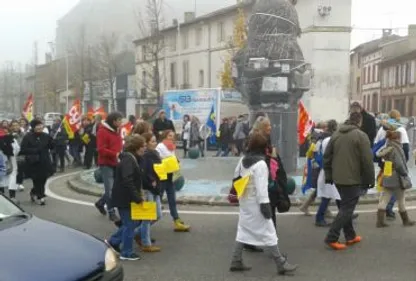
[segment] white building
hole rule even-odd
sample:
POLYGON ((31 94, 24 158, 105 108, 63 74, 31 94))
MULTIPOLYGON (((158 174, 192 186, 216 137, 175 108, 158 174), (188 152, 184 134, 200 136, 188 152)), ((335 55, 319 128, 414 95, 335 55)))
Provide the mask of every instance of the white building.
MULTIPOLYGON (((348 93, 349 81, 349 64, 351 21, 351 0, 298 0, 296 5, 303 34, 299 40, 305 59, 312 64, 314 72, 313 88, 304 97, 305 104, 315 120, 322 120, 332 118, 342 120, 347 116, 349 97, 348 93)), ((238 8, 242 8, 249 18, 254 1, 246 1, 194 19, 190 14, 188 20, 178 25, 174 25, 161 31, 165 47, 160 55, 160 70, 161 92, 171 89, 186 88, 213 88, 220 87, 219 75, 223 69, 224 62, 230 54, 228 43, 233 34, 234 23, 238 13, 238 8)), ((156 102, 154 92, 149 89, 149 68, 155 63, 146 56, 146 47, 151 38, 144 38, 135 41, 136 51, 136 73, 138 92, 143 94, 138 102, 142 111, 156 102)))

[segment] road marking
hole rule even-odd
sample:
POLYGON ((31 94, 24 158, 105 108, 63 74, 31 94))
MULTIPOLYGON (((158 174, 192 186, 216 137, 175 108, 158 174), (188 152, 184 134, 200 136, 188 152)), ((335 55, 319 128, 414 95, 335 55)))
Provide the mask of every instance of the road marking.
MULTIPOLYGON (((57 180, 74 175, 80 173, 79 172, 75 172, 50 178, 45 185, 45 194, 49 197, 53 198, 57 200, 73 204, 81 205, 91 207, 95 207, 93 203, 85 201, 64 197, 57 194, 51 191, 49 187, 50 183, 57 180)), ((208 211, 186 210, 178 210, 178 212, 182 214, 199 215, 232 215, 234 216, 239 214, 239 212, 231 211, 208 211)), ((304 215, 304 212, 289 212, 285 213, 279 214, 279 216, 293 216, 304 215)), ((377 209, 372 209, 370 210, 357 210, 354 212, 360 214, 375 213, 377 209)), ((416 210, 416 206, 406 206, 407 211, 416 210)), ((170 212, 164 209, 163 213, 168 213, 170 212)), ((316 212, 311 212, 312 215, 316 215, 316 212)))

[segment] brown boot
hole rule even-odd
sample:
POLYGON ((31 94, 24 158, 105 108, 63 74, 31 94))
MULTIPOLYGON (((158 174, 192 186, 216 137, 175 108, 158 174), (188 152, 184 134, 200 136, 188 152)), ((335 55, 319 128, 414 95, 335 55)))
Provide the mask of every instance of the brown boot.
POLYGON ((377 221, 376 226, 377 228, 381 228, 388 227, 389 225, 385 223, 386 210, 382 210, 380 208, 377 212, 377 221))
POLYGON ((415 221, 412 221, 409 219, 407 211, 403 211, 405 212, 399 212, 404 226, 408 227, 413 226, 415 225, 415 221))

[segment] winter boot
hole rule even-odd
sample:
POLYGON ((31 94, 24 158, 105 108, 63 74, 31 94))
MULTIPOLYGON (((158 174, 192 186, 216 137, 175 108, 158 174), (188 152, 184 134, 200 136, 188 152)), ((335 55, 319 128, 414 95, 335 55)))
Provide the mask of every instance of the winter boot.
POLYGON ((252 270, 250 269, 252 268, 245 265, 244 265, 242 258, 243 248, 244 248, 244 244, 239 242, 236 242, 233 253, 232 261, 229 270, 232 272, 240 272, 252 270))
POLYGON ((184 222, 179 219, 178 219, 174 221, 174 231, 177 232, 189 232, 190 230, 190 226, 185 224, 184 222))
POLYGON ((282 258, 281 260, 277 261, 278 274, 280 275, 284 275, 290 273, 288 274, 292 273, 297 270, 298 266, 299 265, 293 264, 293 265, 287 262, 287 258, 282 258))
POLYGON ((403 211, 405 212, 399 212, 403 223, 403 226, 408 227, 414 226, 415 225, 415 221, 412 221, 409 219, 407 211, 403 211))
POLYGON ((386 211, 384 210, 379 209, 377 212, 377 218, 376 227, 379 228, 388 227, 389 225, 385 223, 385 219, 386 211))

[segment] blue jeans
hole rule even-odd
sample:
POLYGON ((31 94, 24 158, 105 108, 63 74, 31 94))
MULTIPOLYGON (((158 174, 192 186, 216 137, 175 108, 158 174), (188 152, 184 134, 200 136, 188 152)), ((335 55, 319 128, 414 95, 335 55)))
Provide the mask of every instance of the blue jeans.
POLYGON ((83 164, 82 163, 81 157, 79 149, 79 145, 74 143, 70 143, 69 146, 69 152, 70 154, 73 158, 75 163, 79 164, 83 164))
POLYGON ((109 213, 114 213, 114 208, 112 207, 111 200, 112 188, 113 188, 115 172, 115 167, 107 166, 100 166, 99 168, 103 179, 104 187, 104 193, 102 197, 98 200, 97 204, 101 206, 107 205, 106 206, 109 213))
POLYGON ((164 192, 166 192, 170 213, 174 221, 175 220, 179 219, 176 202, 176 191, 173 184, 171 175, 168 175, 168 180, 160 182, 161 190, 161 194, 160 198, 164 198, 163 197, 164 192))
POLYGON ((120 228, 113 234, 109 240, 109 243, 114 246, 118 246, 122 245, 121 250, 121 256, 128 257, 133 253, 133 241, 135 234, 135 229, 140 226, 141 221, 133 221, 131 218, 131 212, 129 208, 118 208, 118 210, 122 224, 120 228))
POLYGON ((316 216, 316 223, 326 222, 325 221, 325 214, 327 210, 331 199, 327 198, 321 198, 321 202, 318 209, 316 216))
POLYGON ((396 197, 393 195, 390 200, 387 206, 386 210, 387 214, 390 214, 394 212, 393 209, 394 205, 396 201, 396 197))
POLYGON ((157 220, 155 221, 142 221, 141 225, 137 232, 140 233, 142 245, 146 247, 152 245, 151 240, 151 233, 150 235, 151 229, 151 225, 160 219, 162 215, 161 204, 160 196, 154 195, 151 192, 147 191, 146 200, 149 201, 155 201, 157 205, 157 220))

